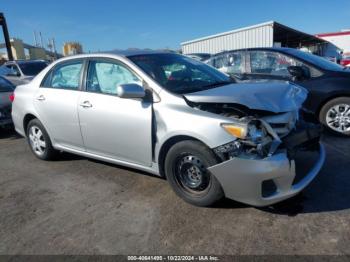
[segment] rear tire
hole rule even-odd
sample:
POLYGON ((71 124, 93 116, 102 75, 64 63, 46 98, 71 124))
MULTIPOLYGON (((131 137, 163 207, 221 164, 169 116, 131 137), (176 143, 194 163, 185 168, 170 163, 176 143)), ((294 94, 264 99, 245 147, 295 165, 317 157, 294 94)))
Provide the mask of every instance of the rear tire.
POLYGON ((218 163, 215 156, 210 149, 198 141, 186 140, 178 143, 171 147, 166 156, 164 167, 167 180, 177 195, 189 203, 198 206, 210 206, 224 197, 224 193, 220 184, 216 178, 206 169, 218 163))
POLYGON ((27 133, 27 140, 31 150, 36 157, 42 160, 52 160, 56 157, 57 153, 57 152, 53 147, 49 136, 46 130, 42 124, 38 119, 33 119, 28 123, 27 130, 26 135, 27 133))
POLYGON ((350 136, 350 97, 340 97, 333 99, 326 103, 322 108, 319 115, 319 120, 329 131, 346 136, 350 136))

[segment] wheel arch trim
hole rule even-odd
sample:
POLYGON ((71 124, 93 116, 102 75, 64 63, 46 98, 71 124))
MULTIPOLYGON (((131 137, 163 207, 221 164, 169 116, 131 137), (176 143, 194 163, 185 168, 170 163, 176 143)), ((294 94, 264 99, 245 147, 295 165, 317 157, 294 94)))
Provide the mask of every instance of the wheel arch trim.
POLYGON ((320 118, 320 114, 322 109, 326 104, 332 100, 343 97, 350 98, 350 92, 348 93, 340 92, 342 93, 334 93, 326 98, 322 100, 322 101, 319 105, 316 111, 315 115, 316 115, 318 119, 320 118))
POLYGON ((197 141, 201 143, 207 147, 210 148, 207 144, 200 139, 196 138, 195 136, 187 135, 173 135, 175 136, 171 136, 166 139, 165 140, 156 151, 156 157, 159 169, 159 172, 160 176, 165 177, 164 166, 165 159, 168 151, 169 151, 172 146, 182 141, 190 140, 195 141, 197 141))

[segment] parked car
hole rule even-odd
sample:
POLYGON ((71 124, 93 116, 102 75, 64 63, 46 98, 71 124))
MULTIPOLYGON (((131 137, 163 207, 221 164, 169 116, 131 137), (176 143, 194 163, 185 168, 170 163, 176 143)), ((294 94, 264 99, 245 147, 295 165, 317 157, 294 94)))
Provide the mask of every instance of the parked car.
POLYGON ((204 61, 208 60, 211 56, 211 54, 207 53, 190 53, 192 54, 187 54, 185 55, 196 60, 200 61, 204 61))
POLYGON ((12 83, 7 80, 3 77, 0 76, 0 128, 6 128, 12 125, 11 110, 11 102, 12 102, 14 98, 13 94, 14 90, 14 87, 12 83))
POLYGON ((5 76, 11 72, 11 70, 4 66, 0 66, 0 76, 5 76))
POLYGON ((309 95, 303 106, 305 112, 312 115, 328 129, 350 137, 350 70, 346 70, 341 66, 316 55, 289 48, 253 48, 251 49, 239 50, 221 53, 214 56, 207 63, 230 75, 238 81, 280 80, 293 82, 304 87, 309 91, 309 95))
POLYGON ((343 58, 340 62, 341 65, 345 67, 350 67, 350 56, 347 56, 343 57, 343 58))
POLYGON ((31 81, 33 78, 35 76, 49 64, 46 61, 42 60, 19 60, 15 61, 8 61, 2 66, 10 70, 6 73, 5 77, 10 81, 16 86, 21 84, 25 84, 31 81))
POLYGON ((12 114, 15 128, 19 134, 26 136, 32 152, 40 159, 47 160, 52 159, 58 151, 65 151, 142 170, 166 177, 175 192, 187 202, 201 206, 209 206, 224 196, 255 206, 269 205, 296 195, 312 181, 323 165, 325 154, 323 147, 319 142, 320 130, 318 126, 303 124, 298 120, 298 111, 308 92, 303 88, 291 83, 273 83, 233 84, 226 75, 207 65, 184 56, 172 53, 143 51, 126 51, 117 53, 80 55, 64 58, 50 65, 29 83, 16 88, 12 114), (311 162, 302 157, 305 151, 316 157, 311 162), (303 164, 311 165, 309 169, 296 173, 303 164))

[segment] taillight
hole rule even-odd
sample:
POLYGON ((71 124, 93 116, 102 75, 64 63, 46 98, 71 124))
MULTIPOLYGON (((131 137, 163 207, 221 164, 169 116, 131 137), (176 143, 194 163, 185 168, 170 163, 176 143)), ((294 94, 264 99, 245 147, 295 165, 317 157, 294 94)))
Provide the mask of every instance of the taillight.
POLYGON ((9 95, 9 99, 12 103, 13 102, 15 98, 15 94, 13 93, 9 95))

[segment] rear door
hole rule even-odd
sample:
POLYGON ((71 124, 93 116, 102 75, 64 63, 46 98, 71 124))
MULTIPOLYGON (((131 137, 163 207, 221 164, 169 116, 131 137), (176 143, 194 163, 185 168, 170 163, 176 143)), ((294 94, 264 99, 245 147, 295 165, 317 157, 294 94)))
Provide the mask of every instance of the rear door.
POLYGON ((116 95, 117 85, 135 83, 142 85, 142 80, 129 68, 124 64, 117 60, 111 59, 95 59, 90 61, 87 72, 86 87, 86 92, 83 92, 79 99, 78 108, 81 130, 83 137, 86 150, 90 153, 119 160, 131 162, 143 165, 150 166, 152 161, 152 102, 147 99, 135 99, 121 98, 116 95))
POLYGON ((39 116, 40 120, 49 132, 53 140, 61 145, 69 148, 81 150, 84 149, 83 142, 80 130, 77 108, 78 100, 81 93, 82 74, 84 65, 84 60, 80 59, 71 60, 57 64, 45 77, 34 98, 34 104, 39 116))

